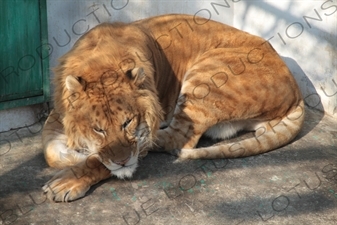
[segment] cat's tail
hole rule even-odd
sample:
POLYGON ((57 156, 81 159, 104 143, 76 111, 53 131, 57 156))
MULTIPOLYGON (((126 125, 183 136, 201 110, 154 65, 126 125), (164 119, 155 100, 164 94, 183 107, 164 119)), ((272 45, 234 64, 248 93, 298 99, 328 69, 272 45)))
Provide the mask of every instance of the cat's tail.
POLYGON ((44 125, 42 133, 42 140, 45 158, 48 165, 55 168, 61 169, 73 166, 83 161, 87 158, 85 154, 80 153, 74 150, 67 148, 67 138, 64 132, 63 125, 59 118, 59 114, 52 110, 47 119, 44 125))
POLYGON ((181 149, 178 154, 180 159, 196 159, 201 158, 205 159, 226 158, 233 158, 251 156, 267 152, 280 147, 288 143, 296 137, 300 130, 304 121, 305 112, 303 99, 301 100, 297 107, 295 107, 287 113, 287 115, 282 118, 276 118, 272 120, 259 123, 254 127, 253 137, 249 138, 233 143, 222 143, 208 147, 193 149, 181 149))

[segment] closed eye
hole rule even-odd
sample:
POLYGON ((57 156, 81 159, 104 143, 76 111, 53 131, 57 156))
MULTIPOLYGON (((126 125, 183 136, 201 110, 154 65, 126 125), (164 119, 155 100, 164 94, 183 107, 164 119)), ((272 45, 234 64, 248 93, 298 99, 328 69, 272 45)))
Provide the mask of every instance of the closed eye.
POLYGON ((123 130, 127 128, 127 126, 131 123, 132 119, 128 119, 122 124, 122 128, 123 130))
POLYGON ((102 129, 97 127, 94 127, 93 130, 97 133, 103 135, 101 134, 105 135, 105 130, 102 129))

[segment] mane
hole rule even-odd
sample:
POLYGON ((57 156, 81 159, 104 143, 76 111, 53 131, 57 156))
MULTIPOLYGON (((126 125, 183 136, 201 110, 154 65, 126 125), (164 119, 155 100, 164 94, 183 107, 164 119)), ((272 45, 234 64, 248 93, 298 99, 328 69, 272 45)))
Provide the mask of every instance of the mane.
POLYGON ((107 71, 117 71, 122 69, 123 64, 135 64, 132 66, 142 66, 147 77, 142 86, 143 90, 148 90, 157 95, 157 91, 154 84, 155 58, 160 56, 152 38, 145 33, 141 28, 136 25, 120 23, 104 23, 92 29, 78 40, 69 52, 59 58, 59 64, 53 69, 54 77, 53 83, 55 88, 54 101, 54 107, 64 118, 64 114, 71 106, 69 99, 72 95, 65 86, 66 76, 71 75, 80 78, 82 82, 89 83, 100 82, 101 76, 107 71), (148 58, 150 54, 151 59, 148 58))

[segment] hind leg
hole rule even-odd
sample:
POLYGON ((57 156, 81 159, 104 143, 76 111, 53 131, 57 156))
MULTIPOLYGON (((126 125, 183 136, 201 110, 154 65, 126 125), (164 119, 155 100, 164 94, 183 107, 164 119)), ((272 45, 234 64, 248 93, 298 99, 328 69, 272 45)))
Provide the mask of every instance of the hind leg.
POLYGON ((202 131, 199 131, 198 126, 189 119, 187 115, 185 119, 178 114, 173 117, 173 119, 167 128, 163 129, 157 131, 157 139, 156 143, 157 149, 151 149, 157 151, 165 151, 170 152, 171 150, 185 148, 194 148, 197 144, 202 134, 202 131))
POLYGON ((182 85, 181 91, 174 110, 173 118, 167 128, 159 130, 157 133, 157 145, 162 150, 170 152, 172 150, 186 148, 190 149, 195 148, 200 138, 208 129, 221 121, 225 121, 228 119, 228 115, 222 107, 223 96, 219 92, 211 82, 210 78, 215 71, 212 70, 200 72, 199 67, 203 68, 204 66, 198 64, 186 73, 184 82, 182 85))
MULTIPOLYGON (((228 49, 220 48, 208 51, 199 57, 199 61, 194 64, 184 75, 179 97, 176 104, 174 113, 171 122, 167 128, 158 131, 158 145, 167 151, 175 149, 193 149, 204 132, 213 133, 209 129, 217 124, 235 121, 242 121, 244 124, 246 119, 259 115, 260 110, 263 106, 263 101, 259 101, 259 95, 256 90, 264 89, 265 82, 258 77, 252 76, 257 70, 261 70, 260 65, 247 63, 247 53, 240 51, 240 49, 228 49)), ((235 129, 234 132, 222 132, 232 134, 240 129, 235 129)), ((218 134, 212 136, 218 136, 218 134)))

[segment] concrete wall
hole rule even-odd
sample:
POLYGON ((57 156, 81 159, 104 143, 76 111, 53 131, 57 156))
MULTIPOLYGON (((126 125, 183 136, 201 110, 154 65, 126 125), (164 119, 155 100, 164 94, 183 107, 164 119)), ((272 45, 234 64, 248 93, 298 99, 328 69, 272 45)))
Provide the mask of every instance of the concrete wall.
MULTIPOLYGON (((76 40, 89 29, 102 22, 121 21, 128 22, 160 14, 171 13, 184 13, 202 16, 228 24, 270 40, 274 47, 283 57, 294 74, 300 86, 307 105, 322 110, 331 115, 337 117, 337 24, 337 0, 313 1, 265 1, 257 0, 253 1, 245 0, 188 0, 184 1, 152 0, 73 0, 47 0, 49 38, 50 48, 50 66, 54 67, 57 63, 57 58, 69 50, 76 40)), ((0 118, 7 114, 8 121, 1 120, 0 131, 7 130, 15 127, 16 118, 14 114, 18 111, 22 112, 19 117, 24 118, 24 111, 27 111, 27 118, 31 118, 32 109, 16 109, 0 112, 0 118)), ((21 122, 16 126, 23 126, 21 122)))
POLYGON ((70 49, 73 44, 84 32, 100 23, 118 21, 129 22, 157 15, 171 13, 183 13, 207 17, 211 17, 211 19, 227 23, 228 24, 233 24, 233 19, 234 3, 230 2, 222 9, 213 9, 210 1, 198 0, 200 1, 180 1, 178 0, 174 1, 160 0, 156 1, 124 0, 98 0, 94 1, 82 0, 63 1, 59 0, 48 0, 48 13, 49 41, 53 47, 53 52, 50 59, 51 63, 51 67, 56 65, 56 59, 70 49))

